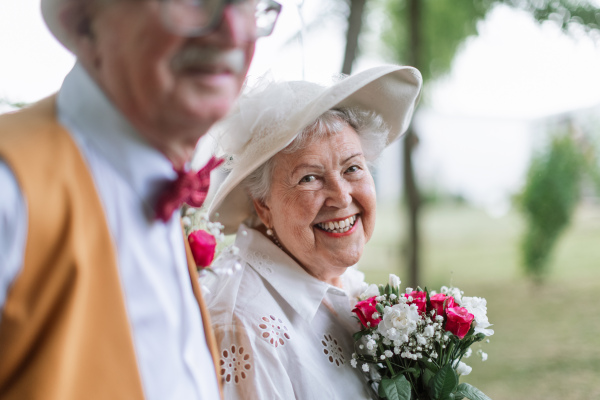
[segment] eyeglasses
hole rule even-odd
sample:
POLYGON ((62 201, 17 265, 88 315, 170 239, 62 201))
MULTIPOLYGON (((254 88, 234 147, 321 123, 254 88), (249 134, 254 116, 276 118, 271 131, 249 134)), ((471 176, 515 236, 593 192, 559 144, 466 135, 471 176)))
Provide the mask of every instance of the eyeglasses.
POLYGON ((161 0, 163 20, 168 29, 177 34, 184 36, 201 36, 206 34, 217 27, 222 19, 224 9, 228 5, 232 5, 245 33, 250 37, 257 38, 267 36, 271 34, 282 8, 281 4, 271 0, 161 0))

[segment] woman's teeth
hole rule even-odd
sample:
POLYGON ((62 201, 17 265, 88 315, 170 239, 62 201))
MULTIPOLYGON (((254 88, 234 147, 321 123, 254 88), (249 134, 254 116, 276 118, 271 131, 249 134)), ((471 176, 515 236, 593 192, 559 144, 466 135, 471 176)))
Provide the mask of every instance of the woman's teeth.
POLYGON ((319 228, 328 232, 339 233, 343 233, 347 231, 352 228, 357 218, 357 214, 344 220, 332 222, 328 222, 320 223, 316 224, 319 228))

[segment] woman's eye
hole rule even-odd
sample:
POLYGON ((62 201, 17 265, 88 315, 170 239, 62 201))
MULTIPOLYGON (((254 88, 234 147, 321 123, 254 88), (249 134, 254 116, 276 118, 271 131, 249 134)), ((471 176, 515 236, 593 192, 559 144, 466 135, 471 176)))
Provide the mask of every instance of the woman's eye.
POLYGON ((316 180, 316 177, 313 175, 308 175, 301 178, 300 183, 307 183, 312 182, 316 180))
POLYGON ((358 171, 360 168, 358 166, 354 165, 350 167, 346 170, 346 172, 350 172, 350 173, 358 171))

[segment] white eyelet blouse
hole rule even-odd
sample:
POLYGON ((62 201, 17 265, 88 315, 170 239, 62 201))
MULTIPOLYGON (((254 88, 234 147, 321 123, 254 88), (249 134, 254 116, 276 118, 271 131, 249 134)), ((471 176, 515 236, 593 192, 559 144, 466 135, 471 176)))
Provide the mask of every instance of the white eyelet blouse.
POLYGON ((259 232, 241 224, 234 245, 239 248, 238 256, 226 255, 216 261, 214 268, 228 270, 238 261, 242 269, 230 275, 220 274, 210 282, 203 281, 211 292, 206 295, 220 352, 220 372, 223 379, 225 399, 254 399, 258 400, 285 399, 319 400, 350 399, 371 399, 373 394, 362 372, 350 366, 353 345, 352 333, 359 331, 359 322, 352 316, 351 308, 365 287, 363 274, 350 267, 342 276, 343 290, 312 277, 291 258, 259 232))

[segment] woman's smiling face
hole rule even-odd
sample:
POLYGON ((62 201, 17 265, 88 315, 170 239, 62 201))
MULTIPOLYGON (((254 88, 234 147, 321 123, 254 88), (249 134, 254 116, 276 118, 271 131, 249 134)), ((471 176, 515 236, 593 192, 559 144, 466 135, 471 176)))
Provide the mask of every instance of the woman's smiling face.
POLYGON ((274 156, 275 165, 272 176, 270 193, 264 204, 254 200, 256 210, 266 226, 273 229, 284 248, 310 274, 326 282, 335 284, 336 280, 348 267, 357 263, 362 254, 364 245, 372 235, 375 223, 376 199, 374 183, 366 162, 358 135, 353 128, 345 124, 344 128, 338 133, 329 134, 309 144, 301 150, 288 154, 281 152, 274 156))

